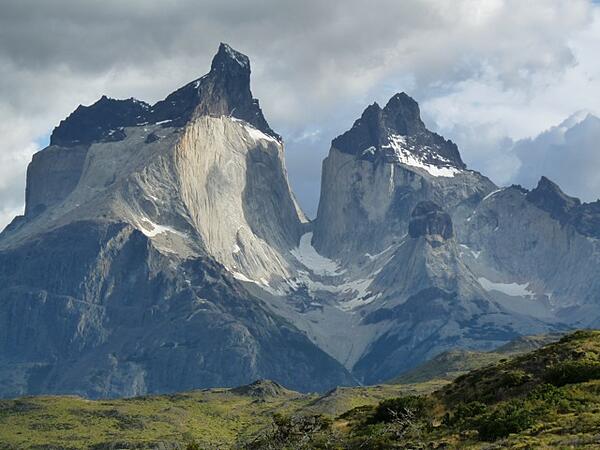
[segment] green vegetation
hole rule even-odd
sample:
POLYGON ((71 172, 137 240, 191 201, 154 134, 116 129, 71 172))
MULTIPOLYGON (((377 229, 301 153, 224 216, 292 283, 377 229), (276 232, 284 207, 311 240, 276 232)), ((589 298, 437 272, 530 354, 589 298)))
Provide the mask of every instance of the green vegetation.
POLYGON ((0 401, 0 449, 38 448, 43 445, 61 449, 110 448, 115 443, 141 448, 153 448, 162 444, 166 448, 176 443, 184 447, 207 449, 232 447, 253 441, 275 427, 274 417, 287 417, 322 416, 331 419, 343 412, 362 405, 375 405, 383 399, 409 394, 430 392, 446 384, 434 382, 419 385, 395 386, 389 385, 349 388, 338 388, 324 395, 311 394, 305 395, 285 389, 275 383, 263 381, 244 388, 203 390, 177 394, 102 401, 92 401, 72 396, 50 397, 31 397, 14 400, 0 401))
POLYGON ((473 371, 459 377, 452 383, 429 395, 386 400, 375 407, 364 407, 338 417, 338 421, 346 420, 347 436, 340 448, 489 448, 489 442, 496 442, 497 448, 600 448, 600 331, 578 331, 544 348, 473 371))
POLYGON ((492 351, 487 352, 458 349, 448 351, 441 354, 405 373, 393 379, 388 383, 395 384, 418 383, 433 379, 444 380, 452 380, 473 370, 481 368, 536 349, 557 341, 561 338, 561 334, 554 333, 550 334, 527 336, 521 337, 492 351))
POLYGON ((237 389, 212 389, 181 394, 106 401, 91 401, 76 397, 36 397, 0 402, 0 448, 172 448, 193 449, 232 448, 253 450, 266 449, 349 449, 440 448, 600 448, 600 331, 579 331, 564 337, 558 342, 529 353, 508 358, 460 376, 452 382, 437 381, 408 385, 387 385, 353 388, 338 388, 324 395, 304 395, 287 390, 275 383, 263 382, 237 389))

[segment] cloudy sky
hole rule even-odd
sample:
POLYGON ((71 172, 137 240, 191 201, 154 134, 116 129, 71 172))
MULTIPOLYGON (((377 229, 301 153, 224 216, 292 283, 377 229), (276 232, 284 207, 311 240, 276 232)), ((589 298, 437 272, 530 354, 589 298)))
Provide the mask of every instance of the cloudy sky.
POLYGON ((285 137, 288 169, 295 192, 310 215, 314 213, 318 199, 321 162, 332 138, 349 128, 365 107, 374 101, 384 104, 392 94, 404 90, 420 102, 424 120, 431 128, 458 143, 467 165, 488 175, 498 184, 519 183, 531 188, 543 173, 559 183, 567 192, 589 201, 600 197, 600 116, 600 5, 588 0, 396 0, 296 1, 102 0, 0 0, 0 228, 23 209, 26 166, 32 154, 45 146, 52 128, 79 104, 91 104, 103 94, 118 98, 135 97, 152 103, 187 82, 207 72, 211 58, 222 40, 251 57, 253 91, 272 127, 285 137))

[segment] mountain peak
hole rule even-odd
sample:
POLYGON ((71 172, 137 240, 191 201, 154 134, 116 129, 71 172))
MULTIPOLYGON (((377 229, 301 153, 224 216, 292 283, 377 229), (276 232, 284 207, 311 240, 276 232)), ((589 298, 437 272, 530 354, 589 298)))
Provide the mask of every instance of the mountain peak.
POLYGON ((183 86, 152 106, 132 98, 125 100, 115 100, 104 95, 95 103, 89 106, 80 106, 52 132, 51 145, 71 146, 109 140, 122 140, 125 136, 122 128, 148 123, 163 123, 167 126, 181 127, 195 117, 204 115, 221 116, 232 116, 245 121, 267 134, 276 138, 281 139, 269 126, 262 113, 257 99, 253 98, 250 86, 250 62, 248 57, 237 51, 227 44, 221 43, 212 61, 209 73, 183 86))
POLYGON ((227 44, 221 42, 217 52, 213 58, 211 65, 211 72, 220 72, 234 70, 241 71, 250 75, 250 62, 247 56, 237 51, 227 44))
POLYGON ((380 159, 390 163, 394 162, 421 168, 435 176, 453 176, 458 171, 466 167, 462 160, 455 144, 439 135, 428 130, 420 117, 420 109, 418 103, 406 93, 402 92, 392 96, 383 109, 376 103, 369 105, 363 112, 360 118, 355 121, 351 129, 333 140, 332 147, 344 153, 349 153, 362 159, 374 161, 380 159))
POLYGON ((427 130, 420 116, 420 109, 418 103, 411 97, 403 92, 394 95, 388 102, 382 111, 386 117, 386 121, 391 128, 402 135, 410 135, 427 130))
POLYGON ((536 187, 526 195, 527 200, 534 204, 541 209, 548 212, 554 218, 561 221, 565 221, 568 219, 569 211, 580 205, 580 200, 576 198, 568 196, 562 191, 558 185, 543 175, 539 181, 536 187))

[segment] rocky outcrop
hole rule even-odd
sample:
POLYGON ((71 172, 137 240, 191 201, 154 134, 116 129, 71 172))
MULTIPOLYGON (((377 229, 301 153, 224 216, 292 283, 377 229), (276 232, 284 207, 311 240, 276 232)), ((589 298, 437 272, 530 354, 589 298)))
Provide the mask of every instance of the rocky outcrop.
POLYGON ((302 391, 325 390, 339 384, 354 384, 354 380, 343 366, 316 346, 294 324, 264 306, 260 298, 249 293, 240 280, 272 290, 295 268, 287 259, 303 230, 302 216, 289 189, 283 158, 283 146, 267 125, 249 89, 250 67, 247 58, 223 44, 214 58, 210 73, 151 107, 135 100, 117 101, 104 98, 90 107, 80 107, 54 131, 52 145, 37 154, 29 167, 26 215, 0 236, 0 363, 1 395, 71 392, 93 397, 127 396, 214 386, 235 386, 266 377, 302 391))
POLYGON ((421 120, 417 103, 405 94, 396 94, 382 110, 377 104, 369 106, 349 131, 334 139, 328 156, 323 163, 322 188, 314 235, 314 244, 319 251, 331 257, 339 258, 350 264, 365 253, 376 254, 392 245, 407 233, 412 211, 421 201, 431 201, 444 206, 450 215, 463 206, 475 203, 494 189, 493 183, 478 173, 465 168, 455 144, 428 130, 421 120))
POLYGON ((258 378, 273 378, 295 389, 305 391, 322 391, 339 384, 353 384, 352 378, 336 361, 319 349, 291 324, 268 311, 216 262, 206 257, 181 259, 158 251, 147 236, 128 225, 115 223, 77 222, 32 239, 27 245, 0 254, 0 333, 2 396, 49 393, 73 393, 90 397, 132 396, 155 392, 170 392, 209 386, 234 386, 250 382, 258 378))
POLYGON ((575 228, 577 232, 585 236, 596 238, 600 238, 600 201, 589 203, 583 203, 578 199, 567 195, 554 183, 547 178, 542 176, 536 188, 526 194, 527 200, 550 214, 552 218, 557 220, 563 224, 568 224, 575 228))
POLYGON ((567 222, 571 211, 575 208, 580 206, 581 202, 577 198, 570 197, 563 193, 558 186, 547 178, 542 176, 536 188, 526 194, 526 199, 541 209, 548 212, 553 218, 562 222, 567 222))
POLYGON ((430 238, 433 240, 444 241, 453 237, 452 222, 450 216, 446 213, 436 204, 430 201, 419 202, 411 214, 411 219, 409 223, 409 236, 415 238, 422 236, 430 238))
POLYGON ((123 128, 136 125, 145 122, 150 106, 145 103, 134 99, 122 100, 115 100, 104 96, 91 106, 80 106, 53 130, 50 140, 50 145, 55 146, 69 147, 75 145, 84 145, 99 141, 121 141, 125 136, 123 128))
POLYGON ((456 145, 450 141, 427 129, 420 116, 420 110, 417 102, 405 93, 400 93, 393 96, 383 109, 376 103, 366 108, 361 117, 356 121, 351 129, 332 141, 332 147, 344 152, 364 159, 373 160, 381 156, 392 162, 404 153, 427 165, 436 165, 461 169, 466 167, 461 158, 456 145))
POLYGON ((64 201, 77 185, 81 176, 89 147, 88 145, 78 145, 69 148, 53 146, 42 152, 36 153, 28 167, 27 175, 25 216, 31 218, 64 201))
POLYGON ((149 113, 149 120, 153 122, 170 121, 174 125, 182 125, 194 117, 208 115, 217 117, 225 115, 243 120, 268 135, 276 138, 280 138, 269 126, 259 106, 258 100, 253 98, 250 88, 250 62, 248 57, 236 51, 226 44, 221 43, 217 53, 213 59, 210 72, 206 75, 180 88, 152 107, 149 113))

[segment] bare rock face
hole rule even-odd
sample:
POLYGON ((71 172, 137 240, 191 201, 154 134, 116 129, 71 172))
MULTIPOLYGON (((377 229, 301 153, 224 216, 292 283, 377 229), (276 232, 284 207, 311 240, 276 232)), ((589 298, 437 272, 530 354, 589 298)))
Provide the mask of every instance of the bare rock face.
POLYGON ((436 204, 430 201, 419 202, 411 214, 411 220, 409 223, 409 236, 415 238, 421 236, 427 237, 439 241, 444 241, 453 237, 452 222, 450 216, 446 213, 436 204))
POLYGON ((400 93, 393 96, 383 109, 376 103, 366 108, 361 117, 356 121, 351 129, 332 141, 332 147, 344 152, 365 159, 374 160, 381 156, 390 161, 410 157, 420 160, 423 164, 462 169, 466 167, 461 158, 456 145, 450 141, 428 130, 420 117, 420 110, 417 102, 405 93, 400 93))
POLYGON ((330 152, 323 164, 322 187, 318 213, 315 225, 314 244, 319 251, 329 256, 351 262, 364 253, 376 254, 387 248, 407 233, 412 211, 421 201, 431 201, 444 206, 450 215, 464 206, 474 203, 495 189, 493 183, 479 173, 466 169, 455 144, 428 130, 420 118, 419 107, 413 99, 403 93, 393 96, 382 110, 377 104, 369 106, 349 131, 333 140, 330 152))
POLYGON ((283 160, 283 145, 267 124, 249 89, 250 66, 247 58, 222 43, 208 75, 193 82, 153 106, 134 100, 119 101, 103 98, 90 107, 80 107, 54 130, 50 147, 36 154, 28 170, 26 214, 0 235, 0 394, 4 396, 44 393, 75 393, 93 397, 127 396, 214 386, 234 386, 269 377, 299 391, 320 391, 355 382, 346 369, 307 338, 297 327, 271 310, 245 288, 240 280, 253 281, 270 290, 295 268, 285 259, 302 234, 304 220, 290 192, 283 160))
POLYGON ((85 145, 79 145, 68 148, 55 146, 46 151, 36 153, 28 168, 26 194, 26 205, 25 216, 32 217, 65 200, 75 188, 81 176, 89 147, 85 145))

